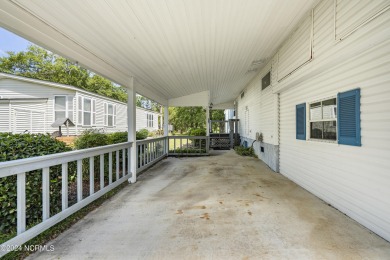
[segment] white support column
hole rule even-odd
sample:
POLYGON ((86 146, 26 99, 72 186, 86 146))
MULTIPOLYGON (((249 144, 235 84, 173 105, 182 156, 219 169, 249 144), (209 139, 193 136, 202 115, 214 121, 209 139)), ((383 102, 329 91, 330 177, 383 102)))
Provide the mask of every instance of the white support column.
MULTIPOLYGON (((168 137, 169 133, 168 124, 169 126, 169 111, 168 106, 164 106, 164 136, 166 137, 168 137)), ((165 153, 168 154, 168 150, 169 148, 168 146, 169 142, 168 138, 166 138, 165 141, 165 153)))
POLYGON ((206 106, 206 136, 209 136, 210 132, 210 128, 209 119, 210 113, 209 106, 206 106))
POLYGON ((210 138, 209 140, 210 132, 210 111, 209 106, 206 106, 206 138, 207 136, 206 141, 206 152, 209 153, 209 148, 210 138))
POLYGON ((130 167, 128 170, 131 175, 130 180, 129 178, 129 183, 135 183, 136 181, 136 167, 137 163, 136 152, 137 145, 136 144, 136 93, 134 83, 134 78, 132 77, 129 83, 129 85, 127 89, 128 97, 127 105, 128 125, 128 141, 133 143, 130 150, 130 167))

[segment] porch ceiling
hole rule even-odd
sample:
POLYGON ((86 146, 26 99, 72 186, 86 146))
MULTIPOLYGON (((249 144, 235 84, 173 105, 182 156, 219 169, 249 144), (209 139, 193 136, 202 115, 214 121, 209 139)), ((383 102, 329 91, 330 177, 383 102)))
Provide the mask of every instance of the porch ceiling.
POLYGON ((244 0, 187 0, 183 1, 171 0, 108 1, 98 0, 50 0, 9 0, 0 2, 0 25, 46 48, 78 62, 82 65, 120 84, 128 85, 130 77, 134 76, 139 84, 136 91, 162 103, 166 100, 204 91, 210 91, 210 101, 215 104, 231 102, 257 73, 247 71, 254 68, 260 69, 265 63, 252 67, 252 61, 259 60, 266 61, 271 58, 279 46, 304 14, 313 7, 318 0, 244 0))

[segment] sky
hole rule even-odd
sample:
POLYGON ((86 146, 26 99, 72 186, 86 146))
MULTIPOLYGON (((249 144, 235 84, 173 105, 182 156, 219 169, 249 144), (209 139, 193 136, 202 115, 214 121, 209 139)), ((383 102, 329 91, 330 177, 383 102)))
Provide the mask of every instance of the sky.
POLYGON ((6 51, 12 51, 17 52, 25 50, 32 43, 0 27, 0 57, 2 57, 7 56, 6 51))

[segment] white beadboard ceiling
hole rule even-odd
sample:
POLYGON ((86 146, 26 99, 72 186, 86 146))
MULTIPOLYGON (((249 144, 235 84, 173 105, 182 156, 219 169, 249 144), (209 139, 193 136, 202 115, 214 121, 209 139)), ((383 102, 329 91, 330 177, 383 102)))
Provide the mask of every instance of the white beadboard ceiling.
POLYGON ((302 17, 316 4, 318 0, 141 0, 49 0, 3 0, 0 4, 0 25, 46 48, 69 58, 120 84, 127 85, 131 76, 135 77, 139 85, 136 91, 158 101, 176 98, 204 91, 210 91, 210 101, 215 104, 231 102, 257 73, 247 71, 256 68, 260 69, 265 63, 255 66, 251 65, 254 60, 268 61, 302 17))

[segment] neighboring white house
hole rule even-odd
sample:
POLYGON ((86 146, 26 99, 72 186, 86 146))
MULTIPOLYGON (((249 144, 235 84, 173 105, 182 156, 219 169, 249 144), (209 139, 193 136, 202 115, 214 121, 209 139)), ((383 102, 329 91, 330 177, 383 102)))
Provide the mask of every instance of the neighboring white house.
POLYGON ((263 133, 263 142, 255 141, 254 146, 256 154, 275 171, 279 172, 333 206, 385 238, 390 240, 390 199, 389 178, 390 170, 390 37, 389 1, 364 1, 365 8, 355 5, 358 1, 344 1, 342 5, 336 5, 336 1, 324 0, 302 19, 297 27, 236 99, 236 111, 240 124, 241 140, 251 144, 256 138, 256 133, 263 133))
MULTIPOLYGON (((83 90, 72 86, 1 73, 0 74, 0 132, 4 132, 21 133, 25 132, 36 133, 51 133, 59 129, 51 126, 54 121, 59 118, 68 118, 76 125, 69 128, 69 135, 80 135, 84 130, 93 128, 104 130, 104 132, 110 132, 127 131, 127 104, 116 100, 83 90)), ((159 129, 159 118, 161 114, 153 111, 137 107, 137 117, 136 126, 137 130, 144 128, 153 131, 159 129)), ((67 134, 64 127, 62 133, 67 134)))

